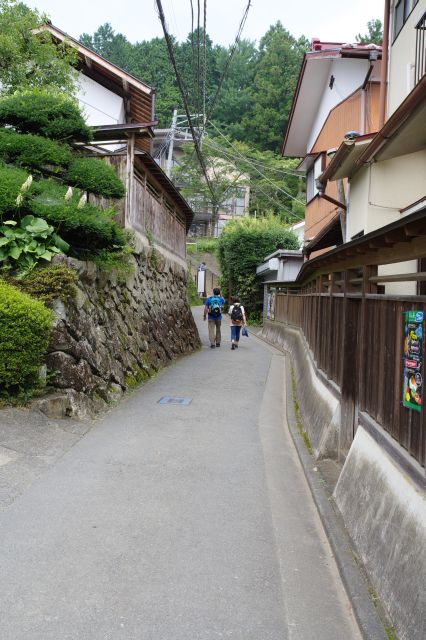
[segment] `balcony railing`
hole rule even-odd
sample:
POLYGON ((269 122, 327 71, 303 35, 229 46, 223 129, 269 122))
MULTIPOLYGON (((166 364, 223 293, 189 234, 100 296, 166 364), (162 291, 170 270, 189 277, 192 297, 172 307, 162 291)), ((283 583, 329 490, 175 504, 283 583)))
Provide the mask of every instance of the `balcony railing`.
POLYGON ((416 47, 415 70, 415 86, 422 78, 426 72, 426 11, 420 20, 415 27, 416 31, 416 47))

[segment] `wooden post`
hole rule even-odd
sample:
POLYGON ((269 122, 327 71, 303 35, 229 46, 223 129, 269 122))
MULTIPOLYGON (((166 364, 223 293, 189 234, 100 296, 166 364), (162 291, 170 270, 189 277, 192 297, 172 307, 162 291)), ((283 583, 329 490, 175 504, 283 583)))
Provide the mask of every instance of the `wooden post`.
POLYGON ((134 158, 135 136, 136 135, 132 134, 131 135, 127 142, 126 165, 126 189, 125 212, 125 228, 132 228, 132 219, 131 221, 133 202, 134 182, 133 178, 134 174, 134 158))

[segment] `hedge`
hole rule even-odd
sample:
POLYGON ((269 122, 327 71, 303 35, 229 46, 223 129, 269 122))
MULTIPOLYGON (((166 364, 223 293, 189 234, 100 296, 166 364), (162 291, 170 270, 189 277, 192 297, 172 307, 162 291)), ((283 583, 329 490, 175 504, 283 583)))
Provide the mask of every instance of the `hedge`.
POLYGON ((70 163, 72 159, 71 151, 67 147, 56 142, 43 137, 30 134, 21 134, 10 130, 0 129, 0 158, 6 162, 30 169, 40 171, 51 165, 51 171, 54 167, 61 168, 66 168, 70 163))
POLYGON ((90 192, 94 194, 103 196, 107 198, 122 198, 125 194, 125 189, 123 184, 118 177, 114 168, 101 160, 90 158, 75 158, 69 167, 64 180, 69 184, 90 192))
POLYGON ((91 130, 86 124, 77 103, 65 95, 49 93, 41 90, 33 90, 0 98, 0 126, 11 126, 20 133, 38 134, 51 139, 66 141, 77 139, 87 142, 91 140, 92 135, 91 130))
POLYGON ((39 366, 43 365, 43 360, 49 341, 51 324, 53 319, 52 314, 41 302, 34 300, 14 287, 0 280, 0 390, 10 393, 18 392, 37 384, 39 366))
POLYGON ((28 173, 21 169, 0 164, 0 221, 10 218, 14 218, 18 212, 18 206, 16 200, 22 186, 28 177, 28 173))

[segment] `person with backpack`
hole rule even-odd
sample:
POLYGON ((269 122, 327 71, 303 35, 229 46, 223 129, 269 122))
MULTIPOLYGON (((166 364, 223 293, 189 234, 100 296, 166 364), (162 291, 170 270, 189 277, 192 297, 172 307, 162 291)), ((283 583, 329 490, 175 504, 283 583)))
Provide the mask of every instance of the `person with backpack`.
POLYGON ((208 319, 208 329, 210 344, 210 348, 220 347, 221 339, 221 331, 222 311, 225 301, 223 297, 221 297, 219 288, 213 288, 213 295, 206 299, 204 310, 204 320, 208 319))
POLYGON ((235 296, 231 299, 232 304, 229 309, 228 313, 230 317, 231 335, 231 349, 234 350, 238 347, 239 340, 242 327, 246 327, 246 317, 244 307, 240 303, 239 297, 235 296))

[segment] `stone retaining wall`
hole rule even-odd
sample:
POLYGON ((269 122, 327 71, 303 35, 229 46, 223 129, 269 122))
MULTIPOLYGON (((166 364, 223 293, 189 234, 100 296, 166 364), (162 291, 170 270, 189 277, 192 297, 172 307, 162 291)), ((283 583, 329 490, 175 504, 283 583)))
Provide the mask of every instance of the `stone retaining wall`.
POLYGON ((56 317, 46 362, 48 370, 54 372, 50 383, 57 391, 36 402, 38 408, 49 415, 57 417, 68 415, 83 417, 90 416, 107 407, 109 402, 119 399, 125 390, 148 378, 160 368, 180 356, 200 347, 200 341, 186 296, 186 270, 175 262, 166 260, 157 250, 149 248, 132 258, 134 269, 129 276, 121 276, 115 272, 106 273, 91 263, 62 258, 63 262, 77 269, 79 277, 76 298, 65 303, 59 300, 53 305, 56 317))

